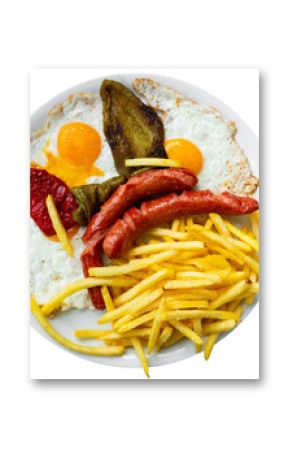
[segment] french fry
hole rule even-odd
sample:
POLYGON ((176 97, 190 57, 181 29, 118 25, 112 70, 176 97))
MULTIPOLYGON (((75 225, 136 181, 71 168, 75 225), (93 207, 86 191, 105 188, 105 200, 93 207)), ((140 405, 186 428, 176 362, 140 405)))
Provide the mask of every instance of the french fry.
MULTIPOLYGON (((230 311, 234 311, 239 305, 242 300, 238 297, 239 298, 232 301, 227 304, 227 310, 230 311)), ((241 296, 240 294, 239 296, 241 296)))
POLYGON ((135 284, 135 281, 127 277, 119 277, 111 279, 105 278, 86 278, 68 285, 57 293, 49 302, 42 307, 42 313, 46 316, 50 314, 62 306, 63 302, 66 298, 79 291, 85 289, 97 286, 107 285, 108 286, 131 286, 135 284))
POLYGON ((149 374, 148 361, 145 355, 144 350, 139 338, 133 337, 132 336, 131 340, 137 355, 139 359, 145 373, 148 378, 150 377, 149 374))
POLYGON ((255 212, 250 215, 250 220, 252 228, 252 231, 256 239, 259 239, 259 213, 258 213, 255 212))
POLYGON ((53 226, 53 227, 60 242, 62 246, 68 254, 72 257, 73 255, 73 250, 69 239, 65 228, 63 224, 59 215, 52 196, 48 195, 46 199, 46 204, 49 216, 52 222, 53 226))
POLYGON ((113 331, 110 332, 105 334, 100 337, 98 337, 99 339, 114 340, 119 340, 117 339, 136 337, 149 338, 151 330, 150 328, 138 328, 140 329, 135 329, 131 331, 125 333, 121 333, 113 331))
POLYGON ((175 320, 169 320, 170 325, 177 329, 179 332, 188 338, 195 344, 199 345, 203 345, 203 341, 201 337, 187 326, 180 322, 175 320))
POLYGON ((165 326, 162 330, 155 347, 156 352, 159 351, 162 346, 168 341, 171 336, 173 332, 173 328, 169 326, 165 326))
POLYGON ((246 273, 243 271, 237 271, 230 274, 229 274, 227 278, 223 280, 223 286, 226 286, 234 284, 242 280, 245 280, 247 277, 247 273, 246 273))
POLYGON ((246 290, 248 286, 246 281, 242 280, 226 289, 218 298, 210 303, 209 308, 209 309, 213 310, 218 308, 231 301, 236 298, 246 290))
POLYGON ((162 347, 165 348, 167 348, 173 345, 178 342, 184 338, 184 335, 179 332, 180 331, 175 330, 174 331, 169 339, 164 343, 162 347))
POLYGON ((245 298, 245 303, 248 305, 252 305, 255 299, 256 295, 254 294, 250 295, 245 298))
POLYGON ((78 329, 74 331, 74 336, 81 339, 81 338, 90 339, 88 338, 100 339, 103 337, 104 337, 112 332, 112 330, 105 329, 99 330, 101 329, 78 329))
MULTIPOLYGON (((194 332, 195 332, 201 337, 203 336, 203 332, 201 320, 200 318, 193 318, 192 321, 192 328, 194 332)), ((195 344, 196 353, 197 353, 201 352, 203 345, 201 344, 195 344)))
POLYGON ((132 342, 130 338, 121 338, 123 339, 115 340, 110 340, 102 339, 103 343, 107 345, 118 346, 120 345, 124 347, 131 347, 133 346, 132 342))
POLYGON ((171 230, 174 231, 178 231, 179 229, 179 219, 174 219, 171 226, 171 230))
POLYGON ((244 263, 248 264, 253 271, 256 275, 259 275, 259 265, 257 261, 252 257, 245 254, 241 252, 237 252, 239 256, 240 255, 243 258, 244 262, 244 263))
POLYGON ((132 256, 150 254, 162 251, 169 250, 189 250, 193 251, 197 250, 197 251, 204 248, 204 243, 199 241, 187 241, 183 242, 162 242, 149 244, 137 247, 127 252, 129 256, 132 256))
POLYGON ((234 320, 224 320, 222 321, 221 321, 203 325, 203 334, 206 335, 218 333, 226 332, 233 329, 236 325, 236 321, 234 320))
POLYGON ((223 219, 219 214, 215 213, 210 213, 209 216, 215 227, 219 233, 219 234, 230 237, 231 234, 230 233, 223 219))
POLYGON ((217 254, 213 254, 200 258, 195 259, 194 263, 198 269, 202 270, 200 271, 210 270, 215 267, 220 269, 231 268, 231 266, 224 256, 217 254))
POLYGON ((192 326, 194 331, 200 336, 204 335, 203 334, 203 330, 201 320, 201 318, 193 318, 192 321, 192 326))
POLYGON ((217 291, 213 290, 199 289, 195 289, 197 290, 187 291, 189 292, 181 290, 179 291, 165 292, 164 295, 166 299, 166 301, 167 305, 170 301, 174 301, 181 300, 179 301, 188 300, 207 300, 205 299, 211 300, 216 299, 218 295, 217 291))
POLYGON ((124 351, 124 346, 86 346, 77 344, 69 340, 56 331, 43 314, 42 311, 37 303, 34 298, 31 298, 30 304, 31 310, 34 316, 45 331, 48 335, 60 344, 70 350, 80 353, 94 355, 104 355, 108 356, 121 355, 124 351))
POLYGON ((153 287, 160 281, 166 278, 171 276, 173 271, 169 269, 164 269, 147 277, 132 288, 128 290, 117 298, 116 298, 114 302, 115 306, 119 306, 124 304, 130 301, 138 295, 148 289, 153 287))
POLYGON ((182 166, 180 162, 175 160, 162 158, 138 158, 134 159, 126 159, 125 162, 126 167, 176 167, 180 168, 182 166))
POLYGON ((187 240, 188 236, 189 235, 185 232, 174 231, 170 229, 162 228, 153 228, 147 232, 149 233, 149 234, 154 236, 163 237, 170 237, 170 238, 175 240, 182 241, 187 240))
POLYGON ((257 280, 257 274, 252 271, 251 271, 249 275, 249 280, 250 282, 255 283, 257 280))
POLYGON ((217 333, 213 334, 211 334, 207 337, 204 348, 204 356, 205 360, 208 360, 210 356, 214 346, 218 338, 219 334, 217 333))
POLYGON ((240 266, 243 266, 244 264, 244 260, 235 253, 227 250, 221 246, 220 245, 212 244, 209 242, 208 244, 207 242, 207 247, 211 250, 223 255, 226 260, 231 260, 235 262, 240 266))
POLYGON ((100 267, 89 268, 89 276, 113 276, 131 273, 133 271, 141 270, 146 268, 156 263, 159 263, 166 260, 170 259, 175 256, 176 256, 178 252, 172 250, 168 250, 151 256, 140 260, 133 260, 126 264, 122 266, 100 267))
POLYGON ((152 352, 157 341, 159 336, 161 325, 161 314, 164 309, 165 303, 165 298, 163 297, 161 301, 160 305, 155 316, 151 330, 151 331, 148 342, 148 355, 152 352))
POLYGON ((234 235, 247 244, 252 247, 255 251, 259 251, 259 243, 257 239, 249 237, 249 235, 238 228, 231 223, 227 221, 225 221, 226 228, 234 235))
POLYGON ((108 311, 114 310, 114 304, 107 286, 102 286, 101 291, 102 297, 104 301, 106 307, 108 311))
POLYGON ((154 291, 144 292, 139 296, 135 298, 130 302, 123 305, 112 311, 106 313, 98 320, 99 324, 103 324, 108 322, 113 321, 128 313, 133 316, 137 312, 143 309, 147 306, 152 303, 162 295, 163 291, 160 287, 154 291))
POLYGON ((148 313, 142 315, 137 318, 127 322, 119 327, 118 328, 118 332, 121 333, 127 332, 143 324, 148 322, 155 318, 157 312, 155 311, 157 310, 153 310, 149 312, 146 312, 148 313))
POLYGON ((233 319, 239 322, 239 317, 235 313, 226 311, 216 310, 179 310, 177 311, 168 311, 163 313, 161 317, 163 321, 179 320, 183 320, 193 318, 207 318, 218 319, 222 320, 233 319))
POLYGON ((235 310, 234 308, 234 313, 236 313, 240 318, 244 310, 243 307, 243 305, 241 304, 237 306, 235 310))
POLYGON ((176 280, 168 281, 164 283, 164 288, 165 290, 172 289, 190 289, 203 287, 213 285, 218 283, 210 279, 201 279, 199 280, 176 280))
POLYGON ((190 271, 179 271, 181 272, 177 272, 175 277, 178 279, 198 280, 203 279, 207 279, 211 281, 213 281, 213 283, 221 283, 221 278, 218 274, 202 272, 190 271))
POLYGON ((168 303, 167 304, 167 308, 171 310, 185 309, 200 308, 207 308, 209 304, 209 302, 208 301, 204 301, 200 300, 202 301, 172 301, 168 303))
POLYGON ((213 223, 211 219, 208 219, 205 224, 205 229, 207 230, 211 230, 213 226, 213 223))

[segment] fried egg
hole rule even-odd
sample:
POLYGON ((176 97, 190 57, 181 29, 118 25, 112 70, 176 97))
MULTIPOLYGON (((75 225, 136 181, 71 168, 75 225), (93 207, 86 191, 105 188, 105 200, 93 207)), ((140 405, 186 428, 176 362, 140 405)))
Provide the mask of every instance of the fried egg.
POLYGON ((109 145, 103 132, 102 113, 102 102, 99 93, 79 93, 70 96, 61 104, 54 107, 49 113, 43 128, 33 133, 31 137, 31 151, 30 158, 32 163, 59 177, 70 186, 99 182, 103 181, 117 175, 109 145))
MULTIPOLYGON (((103 133, 102 114, 102 102, 98 93, 79 93, 71 96, 63 103, 54 107, 49 113, 43 128, 33 133, 31 139, 30 159, 32 164, 46 169, 50 173, 56 175, 70 186, 99 182, 103 181, 117 175, 109 146, 103 133)), ((68 233, 73 249, 73 257, 69 256, 55 237, 49 238, 43 234, 31 218, 30 229, 30 269, 31 293, 36 299, 39 304, 46 304, 61 289, 71 283, 83 278, 83 272, 80 257, 85 247, 81 238, 85 229, 73 227, 68 233)), ((92 306, 87 290, 83 290, 66 299, 62 308, 64 310, 72 308, 84 309, 92 306)))
POLYGON ((215 109, 199 104, 193 100, 185 97, 175 91, 152 80, 143 78, 134 80, 132 85, 141 98, 154 108, 161 118, 165 129, 165 148, 169 158, 179 160, 183 166, 189 169, 198 176, 197 190, 209 189, 216 193, 227 191, 242 196, 251 195, 257 190, 258 180, 252 173, 249 162, 244 152, 235 140, 236 128, 234 123, 228 121, 215 109))

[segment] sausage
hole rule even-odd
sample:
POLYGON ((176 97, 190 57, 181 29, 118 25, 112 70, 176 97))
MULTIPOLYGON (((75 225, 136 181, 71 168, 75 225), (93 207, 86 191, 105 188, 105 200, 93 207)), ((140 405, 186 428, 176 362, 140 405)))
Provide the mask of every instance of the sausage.
POLYGON ((208 189, 203 191, 185 191, 179 195, 173 193, 153 200, 143 202, 139 208, 134 207, 126 211, 122 219, 117 220, 107 234, 103 242, 103 248, 106 255, 110 258, 117 258, 127 250, 138 235, 145 229, 176 218, 189 215, 209 213, 213 212, 230 215, 242 215, 250 213, 258 209, 259 205, 255 199, 244 197, 238 197, 227 192, 215 195, 208 189))
MULTIPOLYGON (((81 256, 81 259, 83 267, 83 273, 86 278, 89 274, 88 269, 93 266, 102 266, 101 248, 102 244, 102 239, 99 242, 89 248, 86 249, 81 256)), ((104 309, 105 307, 100 288, 98 287, 93 287, 88 289, 89 294, 93 305, 96 309, 104 309)))
POLYGON ((187 169, 179 168, 170 168, 168 169, 155 169, 140 173, 133 176, 128 180, 126 184, 119 186, 113 194, 101 207, 100 211, 93 216, 83 237, 83 241, 88 244, 100 239, 100 231, 109 228, 117 219, 121 217, 124 212, 136 202, 154 195, 173 192, 181 192, 185 190, 191 189, 197 184, 197 177, 187 169))
MULTIPOLYGON (((88 268, 96 266, 102 266, 101 245, 106 233, 111 225, 130 207, 136 202, 153 195, 175 191, 182 191, 186 189, 190 189, 196 185, 197 181, 196 176, 186 169, 174 168, 168 169, 156 169, 134 175, 128 180, 126 184, 120 186, 114 193, 101 207, 100 211, 93 216, 83 237, 83 240, 87 246, 81 257, 84 275, 88 277, 88 268)), ((95 308, 99 309, 105 307, 99 286, 89 289, 90 297, 95 308)))

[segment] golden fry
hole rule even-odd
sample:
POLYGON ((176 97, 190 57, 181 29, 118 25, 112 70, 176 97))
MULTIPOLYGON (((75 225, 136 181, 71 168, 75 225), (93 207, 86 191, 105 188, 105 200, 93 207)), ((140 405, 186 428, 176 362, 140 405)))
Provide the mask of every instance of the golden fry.
POLYGON ((156 158, 137 158, 133 159, 126 159, 125 162, 126 167, 150 167, 148 166, 157 167, 182 167, 181 163, 178 161, 170 159, 156 158))
POLYGON ((219 214, 215 213, 210 213, 209 216, 215 227, 219 233, 219 234, 230 237, 230 233, 223 219, 219 214))
POLYGON ((145 355, 143 347, 139 339, 135 337, 132 337, 131 340, 137 355, 140 361, 145 373, 148 378, 150 377, 149 374, 148 361, 145 355))
POLYGON ((107 286, 102 286, 101 291, 102 297, 104 301, 106 307, 108 311, 114 310, 115 307, 108 288, 107 286))
POLYGON ((155 253, 162 251, 169 250, 199 250, 204 248, 204 243, 200 241, 187 241, 183 242, 161 242, 157 243, 147 244, 140 246, 128 251, 128 255, 131 256, 141 255, 155 253))
POLYGON ((248 286, 247 281, 243 280, 226 289, 218 298, 210 303, 209 308, 213 310, 218 308, 231 301, 236 298, 246 290, 248 286))
POLYGON ((58 213, 58 211, 56 207, 52 196, 48 195, 46 199, 46 204, 49 216, 52 222, 53 226, 53 227, 60 242, 62 246, 68 254, 72 257, 73 255, 73 250, 69 239, 65 228, 58 213))
POLYGON ((141 325, 150 321, 155 318, 157 312, 155 311, 157 310, 153 310, 149 312, 140 316, 137 318, 127 322, 119 327, 118 328, 118 332, 120 333, 127 332, 141 325))
POLYGON ((148 342, 148 354, 150 354, 154 348, 159 336, 161 325, 161 313, 164 309, 165 302, 165 298, 163 297, 154 319, 151 331, 148 342))
POLYGON ((155 347, 156 352, 157 351, 159 351, 162 346, 168 341, 171 336, 173 332, 173 328, 169 326, 165 326, 162 330, 155 347))
POLYGON ((170 229, 162 228, 153 228, 147 232, 149 233, 149 234, 154 236, 163 237, 169 237, 172 239, 180 241, 186 240, 188 238, 188 234, 185 232, 174 231, 170 229))
POLYGON ((202 339, 197 333, 192 330, 187 326, 180 322, 175 320, 169 320, 170 325, 177 329, 179 332, 191 340, 194 344, 201 345, 203 344, 203 340, 202 339))
POLYGON ((239 322, 239 317, 235 313, 226 311, 214 310, 179 310, 177 311, 167 311, 162 314, 162 320, 164 321, 179 320, 183 320, 193 318, 209 318, 225 320, 228 319, 233 319, 239 322))
POLYGON ((233 329, 236 325, 236 321, 234 320, 222 320, 224 321, 220 321, 208 324, 204 324, 203 327, 203 334, 206 335, 217 333, 226 332, 233 329))
POLYGON ((249 237, 249 235, 238 228, 231 223, 227 221, 225 221, 225 224, 227 228, 231 233, 237 237, 242 241, 243 241, 252 247, 255 251, 259 251, 259 243, 257 239, 249 237))
POLYGON ((209 286, 216 284, 217 282, 214 281, 209 279, 202 279, 198 280, 174 280, 165 282, 164 287, 165 290, 174 289, 191 289, 209 286))
POLYGON ((134 285, 135 281, 127 277, 120 277, 111 279, 105 278, 103 279, 102 278, 90 278, 86 278, 68 285, 57 293, 49 302, 42 307, 42 313, 46 316, 50 314, 55 310, 61 307, 65 299, 75 293, 81 290, 97 286, 107 285, 108 286, 122 286, 126 287, 134 285))
POLYGON ((213 334, 211 334, 207 337, 204 348, 204 356, 205 360, 208 360, 211 354, 213 348, 218 338, 219 334, 217 333, 213 334))
POLYGON ((171 310, 185 309, 200 308, 207 308, 209 304, 209 302, 208 301, 204 301, 200 300, 202 301, 172 301, 168 303, 167 304, 167 308, 171 310))
POLYGON ((160 263, 161 262, 172 258, 177 255, 177 251, 169 250, 148 257, 140 260, 132 260, 128 263, 121 266, 101 267, 90 268, 89 271, 90 276, 114 276, 118 275, 131 273, 133 271, 141 270, 146 268, 156 263, 160 263))
POLYGON ((86 346, 77 344, 71 341, 64 337, 55 330, 43 314, 39 306, 35 300, 32 297, 30 303, 31 310, 34 316, 45 331, 48 335, 60 344, 70 350, 80 353, 94 355, 105 355, 109 356, 120 355, 124 352, 124 346, 86 346))

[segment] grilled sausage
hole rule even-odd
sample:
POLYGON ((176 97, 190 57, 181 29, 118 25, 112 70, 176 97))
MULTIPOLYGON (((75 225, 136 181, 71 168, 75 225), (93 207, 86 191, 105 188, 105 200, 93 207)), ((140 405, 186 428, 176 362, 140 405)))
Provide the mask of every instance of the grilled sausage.
POLYGON ((100 211, 93 216, 83 237, 83 241, 87 244, 91 242, 99 241, 100 237, 99 232, 110 227, 117 219, 121 217, 124 212, 136 202, 157 194, 176 192, 181 192, 184 190, 192 189, 197 183, 197 177, 188 170, 180 168, 170 168, 168 169, 155 169, 132 176, 124 185, 119 186, 113 194, 101 207, 100 211))
MULTIPOLYGON (((88 270, 89 268, 95 266, 102 266, 101 247, 102 240, 100 242, 91 247, 86 249, 81 256, 81 259, 83 267, 83 273, 86 278, 89 275, 88 270)), ((93 287, 88 289, 89 294, 93 305, 96 309, 104 309, 105 307, 100 288, 98 287, 93 287)))
POLYGON ((138 235, 148 228, 164 222, 173 220, 175 218, 189 215, 209 213, 213 212, 230 215, 242 215, 250 213, 258 209, 259 205, 255 199, 243 197, 238 197, 227 192, 215 195, 209 190, 203 191, 186 191, 179 195, 173 193, 150 201, 146 201, 142 203, 139 209, 134 207, 126 211, 123 218, 116 221, 107 234, 103 243, 103 248, 106 255, 110 258, 117 258, 127 250, 138 235))

